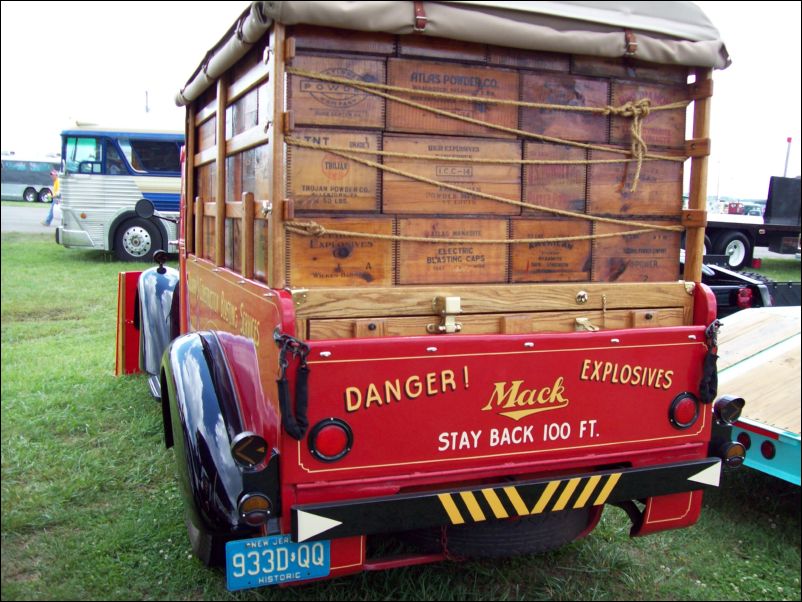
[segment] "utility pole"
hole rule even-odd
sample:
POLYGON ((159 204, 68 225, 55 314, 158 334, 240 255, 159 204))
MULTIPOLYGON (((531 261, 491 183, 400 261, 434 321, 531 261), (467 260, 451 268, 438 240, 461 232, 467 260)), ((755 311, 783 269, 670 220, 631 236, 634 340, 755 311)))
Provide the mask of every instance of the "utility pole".
POLYGON ((787 149, 783 177, 787 177, 787 172, 790 154, 792 138, 788 136, 787 141, 787 149))

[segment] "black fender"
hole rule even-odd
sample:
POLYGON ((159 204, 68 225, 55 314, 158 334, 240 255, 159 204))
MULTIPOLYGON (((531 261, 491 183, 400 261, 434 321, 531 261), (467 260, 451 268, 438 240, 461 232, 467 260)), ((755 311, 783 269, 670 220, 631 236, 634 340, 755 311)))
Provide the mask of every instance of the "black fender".
MULTIPOLYGON (((108 230, 107 249, 113 249, 114 247, 115 236, 118 229, 125 221, 138 217, 134 211, 126 211, 115 218, 108 230)), ((169 238, 167 231, 161 219, 153 217, 148 220, 156 227, 162 238, 164 245, 164 249, 167 250, 169 238)))
POLYGON ((170 421, 167 445, 174 445, 180 486, 190 522, 201 534, 224 540, 253 536, 260 531, 241 520, 237 505, 246 494, 259 493, 270 499, 273 517, 280 514, 278 478, 278 454, 274 450, 261 466, 243 467, 235 459, 232 446, 237 436, 245 432, 238 394, 226 355, 216 332, 202 331, 180 336, 167 347, 162 364, 162 387, 165 418, 170 421))
POLYGON ((138 281, 135 301, 136 309, 136 319, 135 326, 140 330, 139 361, 139 369, 148 375, 148 381, 152 395, 159 400, 161 396, 159 375, 163 353, 168 345, 179 333, 179 292, 177 287, 179 280, 179 272, 173 268, 161 266, 151 268, 143 272, 138 281))

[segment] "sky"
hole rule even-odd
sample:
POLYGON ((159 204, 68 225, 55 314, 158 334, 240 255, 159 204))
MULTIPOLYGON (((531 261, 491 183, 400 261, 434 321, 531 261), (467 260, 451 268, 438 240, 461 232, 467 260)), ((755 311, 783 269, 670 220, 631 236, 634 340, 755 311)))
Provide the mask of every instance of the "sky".
MULTIPOLYGON (((184 110, 174 105, 175 93, 185 84, 209 48, 219 40, 249 2, 2 2, 1 6, 0 135, 1 150, 40 155, 59 151, 59 132, 77 120, 107 123, 128 123, 183 130, 184 110)), ((787 175, 791 177, 802 174, 800 119, 802 114, 801 83, 800 2, 697 2, 720 32, 734 63, 727 70, 715 71, 711 118, 712 151, 709 162, 708 194, 746 199, 765 199, 770 175, 784 175, 789 136, 792 140, 787 175)))

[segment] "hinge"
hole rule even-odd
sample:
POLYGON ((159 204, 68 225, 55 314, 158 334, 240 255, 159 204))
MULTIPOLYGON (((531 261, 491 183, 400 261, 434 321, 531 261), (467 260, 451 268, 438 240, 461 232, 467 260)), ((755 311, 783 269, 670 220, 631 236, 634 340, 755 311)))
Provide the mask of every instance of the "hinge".
POLYGON ((308 298, 308 289, 300 288, 296 289, 288 289, 296 309, 306 302, 308 298))
POLYGON ((591 323, 590 318, 584 317, 580 317, 575 319, 575 331, 584 331, 595 332, 601 329, 591 323))

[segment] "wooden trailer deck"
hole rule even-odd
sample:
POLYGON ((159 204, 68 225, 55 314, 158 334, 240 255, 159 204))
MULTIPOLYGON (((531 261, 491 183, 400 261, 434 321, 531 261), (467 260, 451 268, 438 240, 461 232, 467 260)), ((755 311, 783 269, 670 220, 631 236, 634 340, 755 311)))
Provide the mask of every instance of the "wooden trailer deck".
POLYGON ((747 309, 723 318, 719 336, 719 395, 732 394, 746 399, 743 417, 762 424, 799 435, 800 429, 801 382, 800 363, 800 307, 772 307, 747 309))

